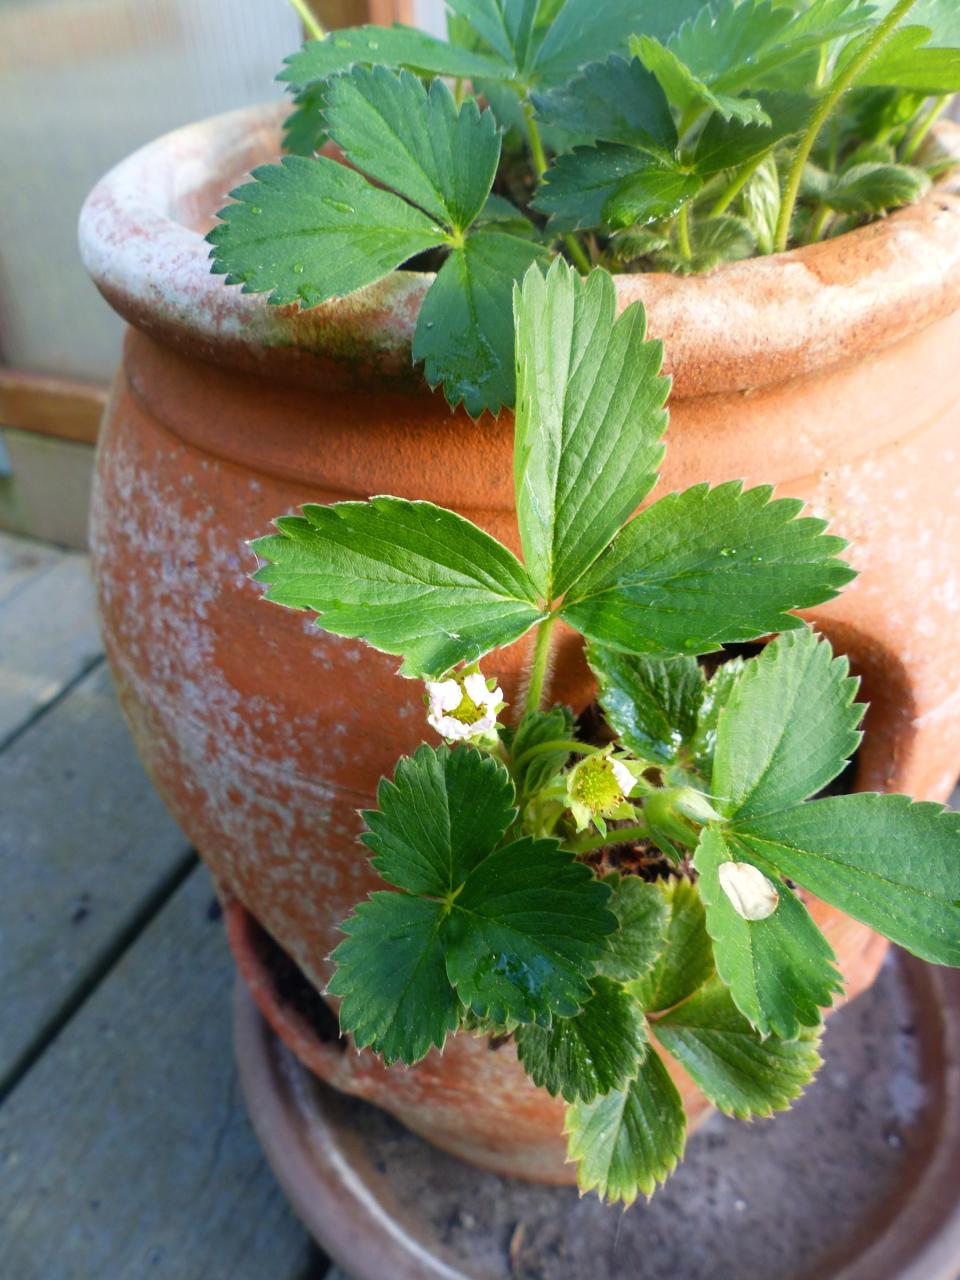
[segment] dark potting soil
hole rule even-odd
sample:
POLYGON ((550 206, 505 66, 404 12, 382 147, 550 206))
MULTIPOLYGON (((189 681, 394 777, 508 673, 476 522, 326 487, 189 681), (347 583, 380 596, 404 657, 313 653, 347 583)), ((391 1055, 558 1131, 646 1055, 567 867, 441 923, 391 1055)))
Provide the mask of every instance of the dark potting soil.
POLYGON ((278 1004, 291 1010, 308 1024, 323 1043, 337 1043, 342 1051, 347 1048, 347 1040, 341 1036, 337 1016, 292 958, 257 921, 249 916, 248 921, 253 946, 259 960, 270 975, 278 1004))

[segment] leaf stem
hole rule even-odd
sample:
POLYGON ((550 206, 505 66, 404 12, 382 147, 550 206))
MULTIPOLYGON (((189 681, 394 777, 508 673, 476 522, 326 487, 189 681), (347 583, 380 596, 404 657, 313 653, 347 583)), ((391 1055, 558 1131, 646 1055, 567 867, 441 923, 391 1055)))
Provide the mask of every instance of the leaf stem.
POLYGON ((523 104, 523 113, 527 128, 531 155, 536 176, 539 181, 547 169, 547 162, 538 126, 534 117, 534 110, 532 104, 526 101, 523 104))
POLYGON ((592 265, 583 247, 572 233, 566 233, 563 238, 572 259, 582 275, 588 275, 592 269, 592 265))
POLYGON ((628 827, 609 830, 605 836, 581 838, 565 842, 566 847, 577 854, 589 853, 601 848, 646 839, 649 835, 649 827, 644 823, 628 827))
POLYGON ((788 246, 793 215, 799 193, 805 167, 821 130, 844 94, 854 83, 867 64, 917 0, 898 0, 898 2, 876 29, 871 38, 840 74, 836 75, 815 112, 812 120, 797 149, 789 171, 782 201, 775 242, 776 252, 784 252, 788 246))
POLYGON ((311 38, 320 40, 326 37, 325 29, 312 12, 305 0, 289 0, 290 5, 298 15, 311 38))
POLYGON ((678 249, 684 260, 691 261, 693 256, 690 236, 689 217, 689 202, 682 205, 677 217, 678 249))
POLYGON ((550 653, 553 631, 558 619, 556 614, 550 614, 538 627, 534 652, 527 691, 523 709, 523 714, 540 708, 549 667, 550 653))
POLYGON ((733 179, 719 197, 709 211, 709 217, 718 217, 722 215, 768 156, 771 152, 767 150, 742 166, 737 170, 733 179))
POLYGON ((908 163, 912 160, 929 131, 948 104, 952 95, 947 94, 936 98, 928 110, 915 123, 904 142, 900 158, 902 162, 908 163))
POLYGON ((514 770, 519 768, 533 758, 540 755, 561 751, 585 755, 600 753, 601 748, 593 746, 571 739, 555 739, 534 745, 520 755, 513 763, 514 770))

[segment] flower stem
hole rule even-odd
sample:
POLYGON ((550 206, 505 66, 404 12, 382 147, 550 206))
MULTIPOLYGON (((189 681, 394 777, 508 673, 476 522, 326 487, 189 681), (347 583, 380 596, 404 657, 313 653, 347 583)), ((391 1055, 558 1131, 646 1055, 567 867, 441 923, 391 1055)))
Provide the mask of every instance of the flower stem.
POLYGON ((604 847, 633 842, 647 838, 650 834, 646 823, 618 829, 612 829, 604 836, 581 838, 566 842, 566 847, 577 854, 588 853, 604 847))
POLYGON ((693 256, 690 236, 689 217, 689 203, 684 203, 679 211, 677 219, 678 247, 681 255, 685 261, 691 261, 693 256))
POLYGON ((312 12, 305 0, 289 0, 290 5, 298 15, 311 38, 316 39, 323 39, 326 35, 326 31, 312 12))
POLYGON ((951 95, 943 95, 936 98, 928 110, 916 121, 904 142, 900 158, 901 162, 908 163, 912 160, 930 129, 949 103, 951 95))
POLYGON ((573 234, 567 233, 563 238, 572 259, 582 275, 588 275, 592 269, 592 264, 584 249, 573 234))
POLYGON ((599 753, 601 748, 593 746, 571 739, 556 739, 541 743, 531 747, 520 755, 512 764, 515 769, 520 767, 536 756, 562 751, 584 755, 599 753))
POLYGON ((805 167, 821 130, 841 99, 907 12, 917 0, 898 0, 898 2, 876 29, 872 36, 842 72, 837 75, 827 90, 796 152, 787 177, 778 223, 775 247, 777 252, 784 252, 788 246, 793 215, 799 193, 805 167))
POLYGON ((530 102, 523 102, 523 113, 527 128, 531 155, 536 176, 538 180, 542 177, 547 168, 547 162, 538 126, 534 117, 534 110, 530 102))
POLYGON ((538 627, 534 652, 527 691, 523 709, 524 714, 539 709, 542 699, 548 671, 553 630, 557 621, 557 615, 551 613, 538 627))

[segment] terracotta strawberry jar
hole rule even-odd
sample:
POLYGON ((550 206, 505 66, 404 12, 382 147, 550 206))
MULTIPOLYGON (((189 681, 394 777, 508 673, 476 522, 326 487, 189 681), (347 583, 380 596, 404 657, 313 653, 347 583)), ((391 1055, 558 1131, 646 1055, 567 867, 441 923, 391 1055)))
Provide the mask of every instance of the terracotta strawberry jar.
MULTIPOLYGON (((508 543, 517 544, 511 490, 512 424, 506 414, 474 424, 425 390, 409 359, 413 326, 430 276, 402 271, 355 296, 302 314, 228 287, 210 273, 202 235, 240 176, 279 150, 279 113, 275 108, 237 112, 174 132, 121 163, 91 194, 80 221, 84 261, 107 300, 131 324, 101 440, 91 539, 106 643, 123 706, 151 774, 228 898, 231 936, 242 968, 266 1011, 296 1052, 335 1084, 389 1107, 422 1133, 490 1168, 564 1181, 561 1107, 526 1081, 512 1054, 466 1037, 414 1069, 385 1073, 368 1054, 340 1053, 277 1003, 255 945, 254 916, 319 988, 324 984, 338 923, 375 880, 355 837, 379 777, 428 734, 419 685, 395 677, 396 660, 315 631, 307 616, 262 605, 247 576, 254 564, 245 542, 297 504, 392 493, 454 507, 508 543)), ((855 785, 943 800, 953 785, 960 734, 960 197, 943 182, 922 203, 848 236, 778 256, 729 264, 704 277, 620 276, 621 302, 642 298, 674 379, 663 491, 740 477, 804 499, 851 542, 849 557, 862 574, 842 597, 810 614, 862 674, 870 711, 855 785)), ((886 945, 868 930, 814 903, 854 994, 873 979, 886 945)), ((591 698, 591 684, 573 635, 561 647, 552 693, 581 707, 591 698)), ((523 641, 497 657, 496 673, 511 701, 527 655, 523 641)), ((687 1081, 684 1093, 692 1116, 706 1105, 687 1081)))

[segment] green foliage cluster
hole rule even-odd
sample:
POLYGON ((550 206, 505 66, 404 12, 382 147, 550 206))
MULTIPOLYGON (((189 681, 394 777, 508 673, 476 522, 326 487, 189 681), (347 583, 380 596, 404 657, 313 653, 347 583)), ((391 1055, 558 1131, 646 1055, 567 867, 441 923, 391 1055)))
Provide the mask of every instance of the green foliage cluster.
MULTIPOLYGON (((384 497, 303 509, 254 545, 263 563, 257 574, 272 601, 314 613, 319 627, 403 658, 403 675, 426 678, 434 722, 458 745, 423 746, 382 783, 363 838, 388 889, 373 894, 345 921, 330 993, 340 998, 341 1027, 390 1062, 415 1063, 456 1031, 514 1036, 519 1061, 535 1083, 565 1100, 567 1141, 583 1187, 628 1204, 663 1181, 683 1153, 685 1113, 665 1062, 677 1061, 721 1111, 747 1119, 788 1107, 816 1072, 822 1016, 842 987, 831 948, 806 907, 811 893, 934 963, 960 964, 960 816, 895 794, 820 794, 841 774, 859 744, 862 709, 847 664, 792 611, 832 598, 853 574, 839 557, 844 544, 794 501, 731 483, 667 494, 633 514, 655 486, 666 420, 660 346, 647 338, 640 304, 616 317, 614 280, 600 269, 583 279, 558 257, 546 271, 535 262, 514 292, 517 393, 514 477, 522 560, 466 519, 431 504, 384 497), (542 705, 552 639, 560 619, 583 636, 611 740, 584 741, 570 708, 542 705), (512 726, 481 725, 477 661, 530 632, 532 657, 527 698, 512 726), (697 656, 780 632, 756 657, 723 662, 710 674, 697 656)), ((483 196, 465 181, 456 208, 470 211, 483 196)))
POLYGON ((418 318, 413 350, 428 382, 473 416, 512 404, 515 391, 509 297, 531 264, 560 252, 587 269, 704 271, 720 263, 818 240, 919 198, 949 160, 925 142, 929 128, 960 83, 960 9, 953 0, 449 0, 449 40, 404 27, 348 29, 306 42, 281 73, 296 97, 286 130, 287 159, 256 170, 209 236, 214 271, 277 304, 318 305, 371 284, 403 264, 437 269, 418 318), (318 151, 332 141, 352 167, 318 151))

